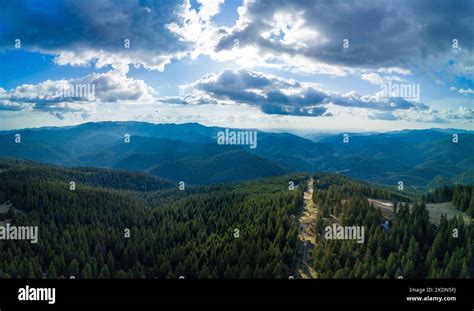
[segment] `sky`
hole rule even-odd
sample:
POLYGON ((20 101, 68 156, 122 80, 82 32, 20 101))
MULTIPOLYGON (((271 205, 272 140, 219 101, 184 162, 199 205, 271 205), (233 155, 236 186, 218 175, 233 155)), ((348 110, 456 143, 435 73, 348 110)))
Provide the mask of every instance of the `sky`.
POLYGON ((158 123, 179 123, 198 122, 205 125, 308 133, 350 131, 386 131, 421 128, 458 128, 474 130, 474 0, 364 0, 352 1, 308 0, 156 0, 88 0, 78 1, 0 0, 0 129, 72 125, 86 122, 131 120, 158 123))

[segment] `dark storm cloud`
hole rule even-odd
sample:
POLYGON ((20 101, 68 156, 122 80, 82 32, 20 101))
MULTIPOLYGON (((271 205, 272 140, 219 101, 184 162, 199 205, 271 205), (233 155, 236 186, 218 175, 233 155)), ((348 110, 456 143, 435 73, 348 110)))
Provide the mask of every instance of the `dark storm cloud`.
MULTIPOLYGON (((463 52, 457 56, 472 63, 472 55, 474 48, 474 1, 470 0, 451 1, 447 0, 423 0, 419 1, 401 0, 396 1, 376 0, 339 1, 321 0, 275 0, 271 1, 257 0, 246 3, 246 10, 243 16, 243 26, 235 28, 222 37, 217 46, 218 50, 232 49, 234 43, 237 39, 241 47, 250 46, 258 46, 261 50, 277 54, 301 55, 323 63, 353 67, 367 67, 365 68, 396 66, 410 67, 419 64, 420 60, 445 55, 452 47, 452 39, 458 39, 463 52), (274 28, 275 15, 280 13, 287 14, 296 14, 298 21, 305 21, 301 28, 317 31, 318 36, 302 45, 294 44, 289 45, 281 42, 281 32, 277 36, 264 38, 261 34, 270 31, 274 28), (342 43, 344 39, 349 39, 349 49, 343 50, 342 43)), ((291 32, 291 26, 286 30, 291 32)))
POLYGON ((420 111, 430 109, 425 104, 406 100, 402 98, 390 98, 378 99, 374 97, 362 96, 354 92, 345 94, 331 93, 291 80, 285 80, 272 75, 263 74, 242 69, 237 71, 231 70, 226 70, 217 75, 209 75, 193 83, 192 87, 204 93, 206 96, 220 100, 226 100, 256 106, 260 108, 262 112, 269 114, 304 116, 322 116, 327 115, 327 105, 331 104, 343 107, 362 108, 379 111, 416 110, 420 111))
POLYGON ((112 62, 127 58, 128 63, 140 63, 149 67, 158 67, 169 62, 170 58, 190 48, 188 44, 179 40, 168 30, 167 25, 178 21, 176 12, 181 9, 182 1, 141 1, 127 0, 119 1, 97 0, 69 1, 1 1, 0 20, 0 49, 13 48, 17 38, 21 40, 22 48, 56 54, 63 52, 70 52, 75 54, 66 56, 65 61, 73 62, 75 56, 79 62, 102 57, 103 62, 112 62), (124 39, 129 39, 131 48, 124 49, 124 39))
POLYGON ((225 70, 217 76, 213 75, 207 76, 193 84, 194 88, 203 91, 211 97, 223 100, 227 100, 259 106, 263 112, 270 114, 301 115, 313 115, 318 116, 323 114, 327 110, 323 107, 312 109, 315 105, 322 105, 326 95, 312 88, 302 89, 301 83, 291 80, 286 80, 273 76, 242 69, 237 71, 229 70, 225 70), (285 94, 281 90, 295 90, 295 94, 285 94))
MULTIPOLYGON (((233 49, 238 41, 240 47, 258 46, 262 53, 268 52, 277 58, 283 54, 290 56, 303 56, 321 63, 365 68, 397 66, 410 67, 418 65, 420 60, 447 56, 453 39, 458 39, 461 49, 457 56, 460 66, 473 65, 474 33, 474 0, 422 0, 418 1, 402 0, 391 1, 381 0, 351 0, 341 1, 319 0, 257 0, 245 2, 245 10, 241 10, 241 24, 233 28, 220 27, 203 29, 204 33, 216 32, 218 42, 205 43, 211 45, 216 44, 216 51, 233 49), (293 15, 293 21, 276 31, 275 17, 279 14, 293 15), (281 40, 286 32, 291 33, 296 29, 300 34, 290 44, 281 40), (350 48, 343 51, 342 44, 343 39, 349 39, 350 48), (316 37, 304 37, 304 31, 317 33, 316 37), (301 23, 297 28, 293 23, 301 23)), ((11 1, 1 0, 0 5, 0 49, 13 48, 16 39, 20 39, 23 48, 59 55, 58 64, 84 64, 96 59, 100 65, 119 63, 140 64, 148 68, 160 70, 173 59, 179 59, 191 52, 205 53, 195 47, 211 39, 195 38, 189 42, 170 30, 170 25, 184 26, 189 20, 189 7, 184 6, 185 0, 173 0, 139 1, 135 0, 31 1, 23 0, 11 1), (130 39, 131 49, 124 49, 124 39, 130 39)))

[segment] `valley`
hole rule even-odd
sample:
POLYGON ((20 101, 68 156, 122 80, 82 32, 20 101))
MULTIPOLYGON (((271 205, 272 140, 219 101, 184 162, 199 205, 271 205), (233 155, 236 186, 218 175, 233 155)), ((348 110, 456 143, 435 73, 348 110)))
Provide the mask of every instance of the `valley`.
POLYGON ((180 278, 294 278, 459 278, 472 277, 474 272, 474 233, 470 224, 474 213, 473 158, 472 132, 460 133, 465 144, 453 146, 449 139, 452 131, 440 130, 407 131, 386 133, 351 134, 350 144, 344 144, 338 134, 309 139, 290 134, 258 132, 256 147, 216 144, 216 136, 221 128, 190 124, 154 124, 139 122, 100 122, 62 128, 45 128, 0 132, 0 225, 39 226, 38 243, 33 245, 20 241, 0 240, 0 260, 12 264, 0 267, 0 278, 180 278), (355 241, 351 235, 326 239, 325 231, 335 225, 362 231, 364 237, 355 241), (20 134, 23 140, 18 145, 11 138, 20 134), (463 233, 455 238, 450 235, 455 228, 463 233), (294 189, 288 189, 289 180, 295 185, 294 189))
POLYGON ((264 177, 277 176, 291 172, 307 172, 312 170, 344 174, 351 177, 395 188, 400 181, 404 182, 406 192, 417 194, 445 185, 452 185, 457 183, 470 184, 474 182, 474 134, 469 131, 459 131, 459 142, 454 144, 451 137, 455 130, 432 129, 428 130, 411 130, 383 133, 349 133, 349 143, 343 143, 342 134, 332 134, 302 137, 286 133, 258 132, 256 148, 251 149, 247 146, 217 144, 218 133, 227 129, 216 127, 206 127, 197 123, 177 124, 154 124, 142 122, 97 122, 68 127, 25 129, 10 131, 0 131, 0 157, 27 159, 46 163, 76 167, 97 167, 146 172, 175 181, 184 180, 188 175, 190 184, 202 185, 247 180, 264 177), (15 134, 21 134, 21 143, 15 144, 15 134), (126 144, 123 138, 126 134, 129 139, 126 144))

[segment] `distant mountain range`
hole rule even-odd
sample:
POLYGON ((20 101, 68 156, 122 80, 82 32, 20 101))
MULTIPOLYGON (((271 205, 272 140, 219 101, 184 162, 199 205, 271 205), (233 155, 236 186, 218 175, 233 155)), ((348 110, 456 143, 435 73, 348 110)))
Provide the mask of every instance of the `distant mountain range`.
POLYGON ((393 186, 400 180, 411 190, 424 190, 445 184, 474 182, 474 131, 447 129, 407 130, 385 133, 349 133, 349 143, 344 143, 342 134, 313 135, 305 138, 288 133, 270 133, 258 131, 258 147, 252 150, 249 146, 219 145, 216 140, 218 132, 226 129, 217 127, 207 127, 196 123, 180 124, 155 124, 140 122, 100 122, 86 123, 76 126, 0 131, 0 157, 19 158, 66 166, 76 166, 97 167, 146 172, 175 181, 184 180, 191 184, 208 184, 230 182, 281 175, 294 171, 307 171, 340 172, 351 177, 393 186), (454 133, 458 134, 460 141, 456 144, 451 140, 454 133), (21 134, 21 143, 15 143, 15 134, 21 134), (130 143, 125 143, 124 137, 127 133, 130 137, 130 143))

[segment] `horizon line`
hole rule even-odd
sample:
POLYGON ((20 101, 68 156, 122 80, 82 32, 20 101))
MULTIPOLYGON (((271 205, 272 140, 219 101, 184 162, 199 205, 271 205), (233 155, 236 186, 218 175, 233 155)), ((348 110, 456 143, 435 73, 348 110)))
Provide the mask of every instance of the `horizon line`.
POLYGON ((116 120, 105 120, 101 121, 90 121, 76 124, 60 126, 54 125, 48 126, 48 125, 36 127, 32 127, 8 129, 0 129, 0 133, 4 133, 18 131, 38 130, 47 129, 52 129, 73 128, 88 124, 115 123, 137 123, 153 125, 172 125, 179 126, 196 124, 208 128, 233 129, 244 129, 248 130, 250 129, 268 133, 285 133, 305 137, 301 135, 326 134, 340 134, 345 133, 368 134, 374 134, 395 133, 405 131, 421 131, 425 130, 440 131, 474 132, 474 130, 450 127, 450 128, 431 127, 427 128, 405 128, 394 130, 389 130, 385 131, 381 130, 342 129, 341 130, 329 129, 320 129, 312 131, 306 129, 302 130, 285 128, 281 128, 265 129, 253 127, 226 127, 214 125, 206 125, 199 122, 186 122, 182 123, 164 122, 154 123, 156 122, 128 120, 126 121, 116 120))

